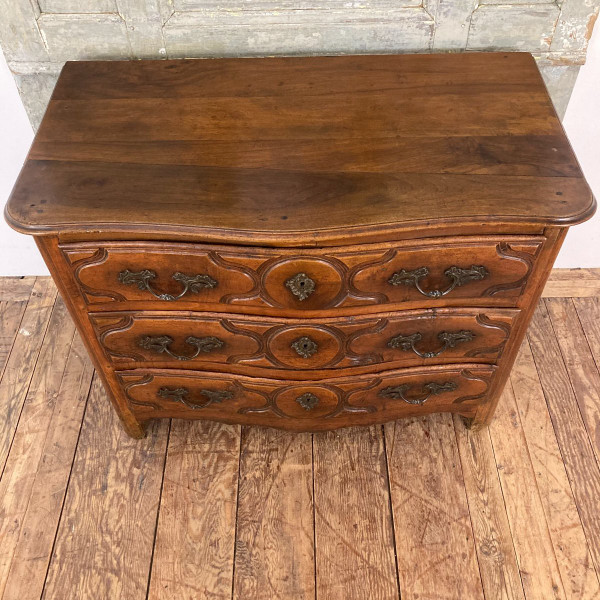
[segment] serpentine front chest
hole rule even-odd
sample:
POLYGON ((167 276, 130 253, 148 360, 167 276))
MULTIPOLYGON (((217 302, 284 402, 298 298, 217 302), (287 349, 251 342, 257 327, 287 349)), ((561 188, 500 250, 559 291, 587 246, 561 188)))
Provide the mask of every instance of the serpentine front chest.
POLYGON ((489 422, 536 303, 568 227, 590 217, 596 207, 531 56, 525 53, 465 54, 66 63, 5 213, 15 229, 34 236, 128 433, 140 437, 152 418, 197 418, 306 431, 370 424, 441 411, 457 412, 475 425, 489 422))

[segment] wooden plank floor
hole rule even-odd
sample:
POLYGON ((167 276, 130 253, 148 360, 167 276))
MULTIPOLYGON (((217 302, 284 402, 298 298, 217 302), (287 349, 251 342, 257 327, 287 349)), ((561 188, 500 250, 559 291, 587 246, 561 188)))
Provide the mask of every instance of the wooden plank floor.
POLYGON ((315 434, 297 434, 200 422, 154 422, 145 440, 131 440, 122 431, 54 285, 48 278, 0 278, 0 599, 5 600, 286 599, 355 600, 502 600, 600 599, 600 306, 598 273, 588 270, 568 279, 563 273, 551 279, 523 345, 491 427, 472 433, 449 414, 410 419, 381 426, 315 434), (579 281, 583 293, 573 297, 579 281))

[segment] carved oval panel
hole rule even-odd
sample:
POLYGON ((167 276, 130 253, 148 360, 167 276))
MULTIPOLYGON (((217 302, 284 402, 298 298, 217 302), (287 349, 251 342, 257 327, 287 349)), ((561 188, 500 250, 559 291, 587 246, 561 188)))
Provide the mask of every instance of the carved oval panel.
POLYGON ((273 360, 284 366, 301 369, 317 368, 338 362, 344 352, 344 340, 342 335, 336 333, 334 329, 316 326, 282 326, 274 330, 268 338, 268 351, 273 360))
POLYGON ((341 400, 341 395, 331 388, 323 386, 311 386, 296 386, 285 388, 274 396, 274 403, 277 409, 287 417, 295 419, 312 419, 322 417, 332 413, 337 407, 341 400))
POLYGON ((292 307, 304 310, 312 310, 329 308, 337 305, 344 298, 344 265, 340 261, 315 257, 305 257, 304 256, 278 260, 268 264, 261 274, 261 282, 264 293, 274 304, 284 307, 292 307))

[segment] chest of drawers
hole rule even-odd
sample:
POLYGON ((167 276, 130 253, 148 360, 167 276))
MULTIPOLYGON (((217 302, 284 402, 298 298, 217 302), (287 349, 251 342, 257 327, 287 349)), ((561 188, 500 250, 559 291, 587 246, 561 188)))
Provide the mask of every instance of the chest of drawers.
POLYGON ((373 423, 441 411, 457 412, 475 426, 489 422, 536 303, 568 227, 589 218, 596 208, 530 54, 476 54, 66 63, 27 160, 5 211, 8 222, 19 231, 33 234, 128 433, 142 437, 145 423, 154 418, 198 418, 307 431, 373 423))

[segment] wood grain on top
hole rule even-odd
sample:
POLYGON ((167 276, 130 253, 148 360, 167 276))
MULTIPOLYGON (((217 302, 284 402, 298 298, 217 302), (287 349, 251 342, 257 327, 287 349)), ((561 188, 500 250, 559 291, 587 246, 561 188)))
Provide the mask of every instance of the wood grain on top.
POLYGON ((531 56, 525 53, 473 53, 469 54, 99 62, 67 62, 6 211, 9 222, 18 229, 35 234, 116 231, 192 234, 201 239, 304 245, 313 245, 340 237, 351 226, 355 241, 378 229, 388 235, 432 223, 528 223, 569 225, 591 216, 595 205, 531 56))

